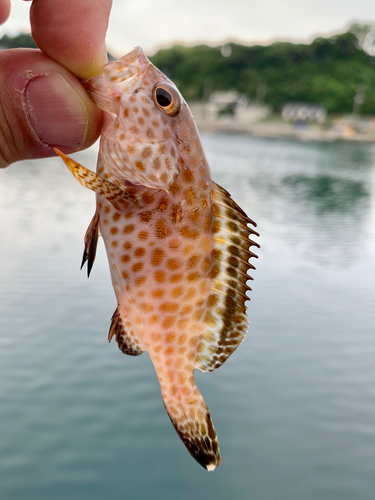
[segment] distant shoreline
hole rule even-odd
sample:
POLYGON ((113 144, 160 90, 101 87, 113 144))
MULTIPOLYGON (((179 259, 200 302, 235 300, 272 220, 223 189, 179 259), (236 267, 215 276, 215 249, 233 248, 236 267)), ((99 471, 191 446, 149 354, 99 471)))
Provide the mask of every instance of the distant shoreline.
POLYGON ((299 129, 292 126, 284 127, 283 124, 269 122, 265 123, 254 124, 246 126, 240 124, 218 123, 206 123, 196 120, 197 125, 200 131, 207 133, 239 133, 257 137, 274 138, 296 140, 304 142, 354 142, 375 143, 375 137, 370 134, 355 134, 348 136, 328 130, 310 129, 299 129))
MULTIPOLYGON (((189 103, 198 127, 200 131, 207 133, 239 133, 257 137, 274 138, 296 140, 304 142, 350 142, 375 143, 375 118, 366 118, 364 122, 367 126, 368 131, 363 132, 356 130, 356 127, 345 118, 337 119, 330 125, 322 126, 316 124, 304 125, 297 125, 282 121, 277 117, 254 123, 248 123, 228 117, 215 119, 206 119, 202 110, 204 105, 197 103, 189 103), (369 122, 372 126, 368 126, 369 122)), ((357 123, 361 123, 360 118, 357 123)), ((328 121, 332 121, 329 117, 328 121)))

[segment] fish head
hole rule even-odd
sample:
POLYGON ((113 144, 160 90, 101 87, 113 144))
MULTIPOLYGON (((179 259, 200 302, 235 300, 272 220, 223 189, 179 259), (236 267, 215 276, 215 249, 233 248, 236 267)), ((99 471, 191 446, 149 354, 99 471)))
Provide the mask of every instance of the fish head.
POLYGON ((178 151, 189 136, 187 130, 191 125, 196 131, 194 120, 186 103, 175 85, 147 59, 141 48, 137 47, 130 53, 118 60, 106 64, 101 75, 86 81, 86 86, 90 94, 99 107, 107 112, 106 123, 102 133, 100 151, 104 162, 111 174, 121 182, 153 188, 168 190, 180 170, 178 151))

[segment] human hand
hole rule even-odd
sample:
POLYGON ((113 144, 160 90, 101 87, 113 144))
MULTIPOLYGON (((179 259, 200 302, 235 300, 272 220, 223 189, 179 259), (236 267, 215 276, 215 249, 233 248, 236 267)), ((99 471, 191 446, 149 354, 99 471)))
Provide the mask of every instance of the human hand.
MULTIPOLYGON (((88 78, 100 73, 106 61, 105 38, 112 0, 32 0, 30 15, 32 34, 36 43, 41 50, 31 49, 11 49, 0 52, 0 167, 5 167, 14 162, 23 159, 43 158, 55 155, 53 148, 57 147, 67 153, 85 149, 95 142, 100 133, 102 122, 102 113, 89 97, 79 79, 88 78)), ((4 23, 9 14, 11 0, 0 0, 0 23, 4 23)))

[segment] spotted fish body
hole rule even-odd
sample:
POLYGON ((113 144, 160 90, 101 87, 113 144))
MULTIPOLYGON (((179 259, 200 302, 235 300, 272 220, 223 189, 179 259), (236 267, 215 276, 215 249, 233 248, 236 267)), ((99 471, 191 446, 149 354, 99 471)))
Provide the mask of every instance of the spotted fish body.
POLYGON ((205 372, 218 368, 242 342, 249 324, 245 306, 248 276, 249 258, 255 256, 248 248, 255 243, 248 237, 256 232, 247 225, 255 225, 235 203, 226 191, 213 182, 194 120, 187 105, 172 82, 149 62, 139 47, 129 54, 105 66, 103 74, 87 82, 87 87, 94 100, 106 112, 106 122, 102 133, 96 175, 58 151, 79 182, 97 193, 96 212, 86 234, 83 264, 87 259, 89 273, 94 262, 98 235, 102 234, 108 256, 112 281, 118 303, 110 326, 109 341, 115 336, 119 347, 126 354, 139 355, 144 351, 148 352, 156 370, 165 407, 178 434, 193 457, 208 470, 212 470, 221 462, 218 441, 207 406, 195 383, 193 372, 197 368, 205 372))

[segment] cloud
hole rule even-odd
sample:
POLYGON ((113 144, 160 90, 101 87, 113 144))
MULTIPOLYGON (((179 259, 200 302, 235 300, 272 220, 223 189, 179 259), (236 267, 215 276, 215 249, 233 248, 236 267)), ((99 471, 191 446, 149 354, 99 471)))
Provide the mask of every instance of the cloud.
MULTIPOLYGON (((263 0, 262 2, 245 0, 191 0, 187 2, 177 2, 169 0, 113 0, 113 8, 108 33, 108 47, 118 55, 126 53, 136 45, 140 45, 149 53, 153 52, 157 47, 169 45, 174 42, 193 43, 204 41, 214 44, 233 39, 249 43, 254 42, 266 42, 278 39, 286 39, 309 41, 316 35, 342 31, 354 20, 366 22, 375 21, 375 8, 372 0, 359 0, 355 2, 348 0, 292 0, 263 0)), ((30 2, 13 1, 11 18, 0 29, 0 34, 29 31, 28 15, 30 2)))
POLYGON ((355 3, 347 0, 332 0, 328 2, 324 0, 265 0, 261 2, 238 0, 193 0, 177 3, 172 0, 132 0, 114 0, 113 12, 108 37, 109 43, 113 42, 116 49, 128 50, 135 45, 142 45, 146 51, 152 51, 155 47, 169 44, 176 41, 191 43, 204 40, 210 43, 218 43, 230 39, 242 40, 249 43, 258 41, 265 42, 277 39, 295 39, 307 41, 319 34, 342 31, 354 20, 370 21, 375 19, 375 11, 371 0, 360 0, 355 3))
POLYGON ((0 26, 0 36, 3 36, 5 34, 15 35, 21 32, 30 32, 29 22, 29 18, 30 2, 20 2, 12 2, 11 10, 11 14, 9 18, 4 25, 0 26))

